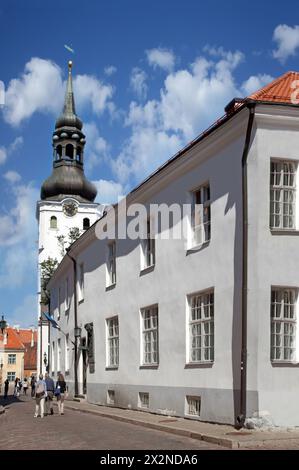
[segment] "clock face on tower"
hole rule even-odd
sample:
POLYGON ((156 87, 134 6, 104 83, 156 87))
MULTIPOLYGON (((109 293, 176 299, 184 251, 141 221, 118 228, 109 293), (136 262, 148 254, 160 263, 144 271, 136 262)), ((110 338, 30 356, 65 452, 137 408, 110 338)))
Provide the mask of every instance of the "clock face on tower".
POLYGON ((63 211, 66 216, 71 217, 75 216, 78 210, 78 206, 75 202, 71 201, 70 201, 63 204, 63 211))

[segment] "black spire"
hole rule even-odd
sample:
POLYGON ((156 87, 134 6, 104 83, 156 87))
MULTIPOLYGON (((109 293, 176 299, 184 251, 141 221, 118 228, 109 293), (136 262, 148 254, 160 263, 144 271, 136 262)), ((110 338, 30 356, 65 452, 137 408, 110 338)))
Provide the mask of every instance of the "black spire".
POLYGON ((68 62, 68 77, 63 111, 60 117, 57 119, 53 136, 53 145, 54 151, 53 170, 52 174, 43 184, 41 190, 41 200, 61 200, 68 196, 75 198, 80 202, 93 202, 97 193, 96 189, 92 183, 87 180, 84 174, 84 155, 85 136, 82 132, 82 122, 76 114, 74 97, 72 83, 72 61, 68 62))

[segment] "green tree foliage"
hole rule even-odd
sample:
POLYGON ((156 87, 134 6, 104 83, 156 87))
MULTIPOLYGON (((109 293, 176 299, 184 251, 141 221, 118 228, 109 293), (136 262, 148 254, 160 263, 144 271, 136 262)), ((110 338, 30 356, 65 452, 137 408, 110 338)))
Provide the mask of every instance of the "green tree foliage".
POLYGON ((54 259, 50 257, 47 258, 47 259, 40 263, 41 283, 41 303, 45 305, 49 305, 50 301, 50 293, 47 289, 47 285, 56 269, 58 265, 58 262, 56 258, 54 259))

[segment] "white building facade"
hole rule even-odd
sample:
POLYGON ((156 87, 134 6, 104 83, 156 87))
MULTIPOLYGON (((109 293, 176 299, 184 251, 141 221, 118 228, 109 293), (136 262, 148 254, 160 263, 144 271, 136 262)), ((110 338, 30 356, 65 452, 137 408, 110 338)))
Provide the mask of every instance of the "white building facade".
MULTIPOLYGON (((58 371, 65 372, 70 391, 85 396, 89 402, 135 409, 222 423, 244 423, 245 418, 267 414, 275 425, 299 425, 299 419, 299 338, 297 333, 299 274, 299 211, 298 207, 299 108, 283 97, 278 101, 272 84, 247 99, 231 103, 226 109, 226 115, 211 128, 170 160, 128 195, 126 203, 131 213, 126 219, 126 228, 132 228, 135 204, 139 203, 149 209, 152 204, 182 207, 181 216, 171 216, 170 227, 162 226, 157 215, 141 219, 146 239, 114 236, 100 240, 99 235, 109 226, 120 226, 120 215, 114 223, 114 211, 110 210, 75 242, 58 267, 49 285, 51 293, 51 313, 62 330, 51 330, 51 370, 54 376, 58 371), (173 239, 168 235, 181 221, 186 236, 173 239), (192 208, 184 213, 184 206, 192 208)), ((278 88, 299 77, 288 73, 273 83, 278 88)))

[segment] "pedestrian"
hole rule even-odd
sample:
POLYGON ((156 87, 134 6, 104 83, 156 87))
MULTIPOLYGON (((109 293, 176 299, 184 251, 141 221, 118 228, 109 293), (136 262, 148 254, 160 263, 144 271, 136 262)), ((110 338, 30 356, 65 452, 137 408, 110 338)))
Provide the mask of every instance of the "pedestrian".
POLYGON ((20 395, 19 392, 19 380, 20 380, 17 376, 15 380, 14 396, 17 397, 20 395))
POLYGON ((44 375, 40 374, 39 379, 36 383, 35 392, 35 396, 36 404, 34 417, 37 418, 40 412, 40 417, 43 418, 44 416, 44 409, 45 399, 47 395, 47 390, 45 381, 43 380, 43 376, 44 375))
POLYGON ((28 383, 26 376, 24 379, 23 389, 24 395, 27 395, 28 383))
POLYGON ((52 415, 54 414, 53 407, 53 400, 55 387, 54 386, 54 382, 52 378, 50 377, 48 373, 46 373, 45 376, 45 381, 47 390, 46 405, 46 411, 45 415, 51 414, 52 415))
POLYGON ((4 383, 4 398, 7 398, 8 394, 9 386, 9 382, 8 378, 7 378, 4 383))
POLYGON ((35 395, 35 390, 36 380, 33 374, 31 377, 31 397, 34 397, 35 395))
POLYGON ((56 384, 55 394, 57 397, 58 411, 60 415, 64 415, 64 401, 67 388, 66 385, 63 374, 59 372, 58 377, 56 384))

